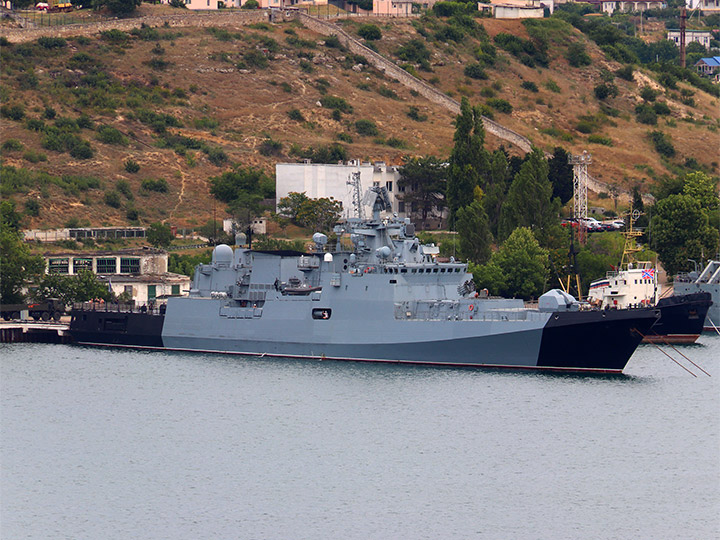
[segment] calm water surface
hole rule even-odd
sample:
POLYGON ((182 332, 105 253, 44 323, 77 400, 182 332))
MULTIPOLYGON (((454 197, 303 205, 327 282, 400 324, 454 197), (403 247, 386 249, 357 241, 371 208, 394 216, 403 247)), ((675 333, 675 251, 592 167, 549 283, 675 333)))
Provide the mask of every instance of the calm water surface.
POLYGON ((639 348, 622 377, 557 376, 525 373, 242 358, 214 355, 105 350, 70 346, 21 344, 0 346, 0 535, 1 539, 439 539, 452 538, 525 539, 710 539, 720 537, 720 336, 705 334, 697 345, 681 350, 714 376, 691 376, 650 345, 639 348))

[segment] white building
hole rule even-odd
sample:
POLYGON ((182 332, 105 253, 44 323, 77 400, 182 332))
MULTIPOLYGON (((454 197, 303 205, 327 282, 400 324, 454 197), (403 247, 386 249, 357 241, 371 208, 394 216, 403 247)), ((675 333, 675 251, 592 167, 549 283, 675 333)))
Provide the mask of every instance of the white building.
POLYGON ((191 279, 187 276, 168 272, 168 252, 151 248, 115 251, 48 253, 44 255, 47 265, 47 273, 75 275, 85 270, 93 271, 117 296, 127 292, 136 303, 143 303, 167 296, 188 295, 191 279))
MULTIPOLYGON (((398 181, 400 177, 399 167, 387 165, 383 162, 368 162, 350 161, 345 164, 293 163, 276 163, 276 196, 278 201, 292 192, 303 193, 310 198, 332 198, 342 203, 342 217, 356 217, 357 213, 353 205, 353 187, 350 183, 351 173, 360 172, 361 198, 372 186, 386 187, 394 210, 401 217, 405 217, 405 205, 398 197, 398 181)), ((366 205, 363 212, 367 216, 371 215, 372 209, 370 205, 366 205)))
MULTIPOLYGON (((712 38, 712 34, 710 31, 690 30, 686 30, 685 34, 686 34, 685 40, 686 46, 690 43, 697 42, 707 49, 710 45, 710 41, 712 38)), ((668 29, 667 39, 673 42, 678 48, 680 45, 681 37, 681 33, 679 29, 668 29)))

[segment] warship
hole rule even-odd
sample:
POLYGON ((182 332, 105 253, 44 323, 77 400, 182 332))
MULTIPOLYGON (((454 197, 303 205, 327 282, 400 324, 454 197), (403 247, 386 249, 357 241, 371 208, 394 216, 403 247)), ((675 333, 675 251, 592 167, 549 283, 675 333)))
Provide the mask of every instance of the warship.
POLYGON ((492 297, 484 290, 476 291, 466 263, 452 259, 441 263, 437 246, 420 243, 409 220, 386 214, 390 207, 386 188, 372 188, 374 199, 372 219, 350 218, 334 228, 339 239, 334 250, 330 251, 326 234, 314 234, 314 249, 306 251, 262 251, 219 244, 214 248, 211 263, 197 266, 188 296, 170 297, 163 306, 141 310, 136 307, 83 305, 72 308, 70 334, 77 344, 236 354, 251 356, 503 368, 620 374, 643 337, 657 320, 657 311, 651 308, 616 310, 587 309, 564 291, 552 290, 539 297, 537 307, 526 307, 523 300, 492 297), (350 239, 345 249, 341 239, 350 239))
POLYGON ((712 301, 712 305, 708 311, 704 320, 703 329, 707 331, 713 330, 720 333, 720 286, 720 260, 710 260, 701 272, 696 271, 676 276, 674 283, 674 290, 676 294, 695 294, 702 293, 711 295, 712 301))

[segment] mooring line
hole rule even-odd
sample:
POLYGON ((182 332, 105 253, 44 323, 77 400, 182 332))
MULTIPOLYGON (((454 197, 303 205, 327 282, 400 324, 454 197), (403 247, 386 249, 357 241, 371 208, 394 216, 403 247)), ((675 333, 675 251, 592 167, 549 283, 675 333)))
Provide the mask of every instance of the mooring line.
MULTIPOLYGON (((656 343, 649 342, 654 346, 661 352, 682 368, 692 375, 697 378, 697 375, 690 370, 675 359, 659 347, 656 343)), ((645 336, 637 329, 633 328, 633 330, 639 334, 644 340, 645 336)))
POLYGON ((713 328, 720 336, 720 329, 716 326, 708 314, 707 317, 707 318, 710 322, 713 327, 713 328))
POLYGON ((667 345, 670 347, 681 356, 697 368, 711 378, 711 375, 701 367, 690 359, 676 348, 670 343, 661 336, 662 335, 654 334, 659 338, 667 345))

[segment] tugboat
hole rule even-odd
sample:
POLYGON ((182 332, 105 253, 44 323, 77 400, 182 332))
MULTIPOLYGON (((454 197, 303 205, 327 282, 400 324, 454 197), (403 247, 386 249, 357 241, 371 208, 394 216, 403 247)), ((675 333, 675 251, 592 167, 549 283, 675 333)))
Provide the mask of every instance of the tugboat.
POLYGON ((700 292, 710 294, 712 299, 712 304, 705 317, 703 330, 708 331, 714 330, 720 334, 720 260, 710 260, 702 272, 693 272, 676 276, 674 283, 674 289, 675 293, 686 294, 698 293, 700 292))
POLYGON ((465 262, 438 262, 438 247, 420 243, 409 220, 390 215, 386 188, 371 188, 374 199, 372 219, 352 218, 334 228, 338 236, 338 248, 329 252, 325 234, 314 234, 314 252, 269 252, 219 245, 214 249, 211 263, 197 266, 189 296, 169 298, 163 311, 140 313, 106 306, 102 312, 83 305, 73 308, 70 332, 76 344, 122 346, 239 354, 253 356, 492 368, 513 368, 569 372, 621 373, 640 341, 659 317, 657 311, 649 307, 621 310, 581 309, 581 304, 563 291, 552 290, 539 297, 538 308, 526 308, 522 300, 489 297, 484 291, 477 292, 465 262), (341 240, 348 237, 353 249, 343 249, 341 240), (593 343, 613 343, 612 347, 587 347, 593 343))
POLYGON ((636 210, 630 214, 628 230, 624 233, 625 243, 621 264, 618 270, 607 273, 606 277, 592 282, 589 289, 588 300, 597 307, 605 309, 625 309, 641 306, 655 306, 660 312, 660 318, 642 341, 652 343, 692 344, 699 338, 707 312, 713 302, 710 294, 706 292, 695 292, 687 294, 678 294, 677 287, 673 296, 661 297, 661 286, 658 282, 658 273, 651 261, 638 261, 634 255, 641 250, 637 244, 637 238, 643 234, 632 226, 640 213, 636 210))

